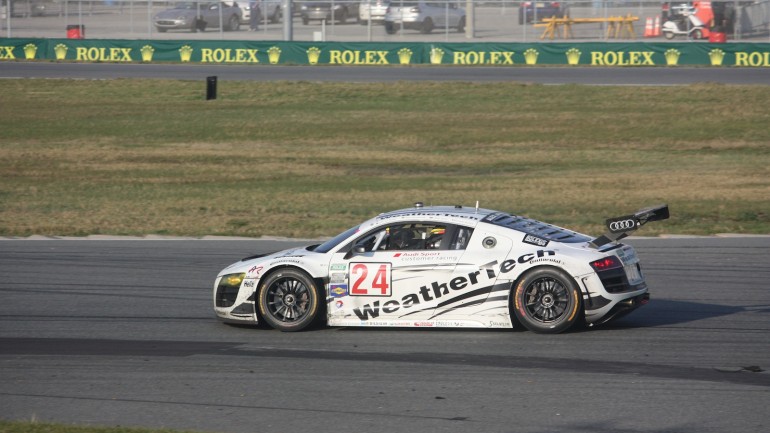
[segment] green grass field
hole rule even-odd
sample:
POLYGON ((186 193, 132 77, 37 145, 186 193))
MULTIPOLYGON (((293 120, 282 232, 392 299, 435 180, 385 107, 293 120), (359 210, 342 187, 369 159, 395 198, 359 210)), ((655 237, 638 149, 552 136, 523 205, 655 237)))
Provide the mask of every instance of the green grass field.
POLYGON ((597 235, 603 231, 602 220, 658 203, 669 203, 672 219, 644 227, 638 235, 665 234, 770 233, 770 86, 733 86, 709 84, 678 87, 659 87, 445 83, 366 84, 295 82, 219 82, 218 100, 204 101, 205 81, 149 80, 37 80, 0 80, 0 236, 113 234, 201 236, 206 235, 327 237, 378 213, 422 201, 428 204, 475 205, 512 212, 597 235))

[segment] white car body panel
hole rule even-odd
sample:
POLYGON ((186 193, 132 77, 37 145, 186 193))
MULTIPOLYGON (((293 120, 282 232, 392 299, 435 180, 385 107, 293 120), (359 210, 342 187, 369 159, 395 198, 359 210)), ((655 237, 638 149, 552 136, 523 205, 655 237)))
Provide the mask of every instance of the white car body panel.
POLYGON ((648 290, 639 267, 639 258, 631 246, 613 242, 597 247, 584 235, 543 223, 485 209, 436 207, 404 209, 383 214, 361 224, 356 232, 324 253, 297 248, 248 259, 232 264, 220 272, 214 284, 215 313, 222 320, 235 323, 256 323, 260 318, 256 312, 255 301, 261 279, 276 269, 293 268, 302 270, 317 282, 326 306, 326 324, 330 326, 461 327, 510 328, 515 324, 511 309, 512 286, 530 269, 542 267, 558 268, 567 273, 580 288, 585 323, 600 323, 621 311, 646 303, 648 290), (377 248, 393 227, 421 223, 437 224, 445 228, 438 238, 438 249, 398 250, 377 248), (518 218, 526 224, 537 224, 571 241, 565 243, 489 222, 496 216, 518 218), (589 263, 612 256, 616 257, 624 267, 614 270, 613 278, 626 284, 613 289, 600 276, 589 263), (243 273, 243 279, 235 294, 223 295, 220 282, 224 276, 243 273), (452 233, 458 245, 472 228, 472 233, 463 249, 453 249, 448 238, 452 233), (356 251, 353 242, 364 238, 372 240, 372 249, 356 251))

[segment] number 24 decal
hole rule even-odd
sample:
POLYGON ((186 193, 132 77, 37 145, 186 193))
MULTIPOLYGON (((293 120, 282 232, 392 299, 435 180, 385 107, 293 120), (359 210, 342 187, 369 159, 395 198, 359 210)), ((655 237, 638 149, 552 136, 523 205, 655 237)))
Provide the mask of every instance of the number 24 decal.
POLYGON ((349 277, 351 288, 350 294, 353 296, 391 296, 391 263, 350 263, 350 273, 349 277))

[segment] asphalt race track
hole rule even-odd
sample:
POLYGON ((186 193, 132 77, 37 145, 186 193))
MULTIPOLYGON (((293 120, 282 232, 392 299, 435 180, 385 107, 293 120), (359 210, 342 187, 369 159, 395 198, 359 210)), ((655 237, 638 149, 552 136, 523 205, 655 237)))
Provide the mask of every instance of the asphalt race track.
POLYGON ((652 292, 652 303, 611 325, 550 336, 521 331, 335 328, 293 333, 225 325, 215 320, 211 307, 213 278, 222 267, 242 257, 308 242, 255 240, 0 240, 0 418, 98 425, 157 427, 231 433, 292 432, 679 432, 686 433, 765 432, 770 428, 770 237, 634 238, 628 241, 638 248, 652 292))
POLYGON ((480 82, 512 82, 550 84, 621 85, 663 86, 708 83, 767 85, 770 81, 770 68, 720 68, 686 67, 667 68, 593 67, 550 67, 416 66, 371 66, 361 67, 339 66, 306 66, 256 65, 144 64, 74 63, 35 62, 1 62, 0 67, 0 78, 59 78, 92 79, 141 78, 200 80, 203 87, 207 76, 217 76, 220 81, 277 81, 358 82, 434 81, 480 82))

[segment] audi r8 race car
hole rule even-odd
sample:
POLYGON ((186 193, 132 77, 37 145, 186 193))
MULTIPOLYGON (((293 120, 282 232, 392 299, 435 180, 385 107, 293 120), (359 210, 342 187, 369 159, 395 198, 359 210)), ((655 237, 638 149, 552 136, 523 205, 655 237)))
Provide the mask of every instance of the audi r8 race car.
POLYGON ((419 202, 414 207, 381 214, 352 228, 321 244, 246 258, 223 269, 215 280, 213 298, 216 315, 225 322, 245 324, 263 323, 283 331, 297 331, 319 322, 331 326, 459 327, 510 328, 521 325, 534 332, 555 333, 565 331, 577 323, 600 324, 626 314, 649 301, 648 290, 635 249, 618 241, 645 223, 669 218, 668 205, 662 205, 606 221, 608 232, 597 238, 517 215, 475 207, 449 206, 425 207, 419 202))

